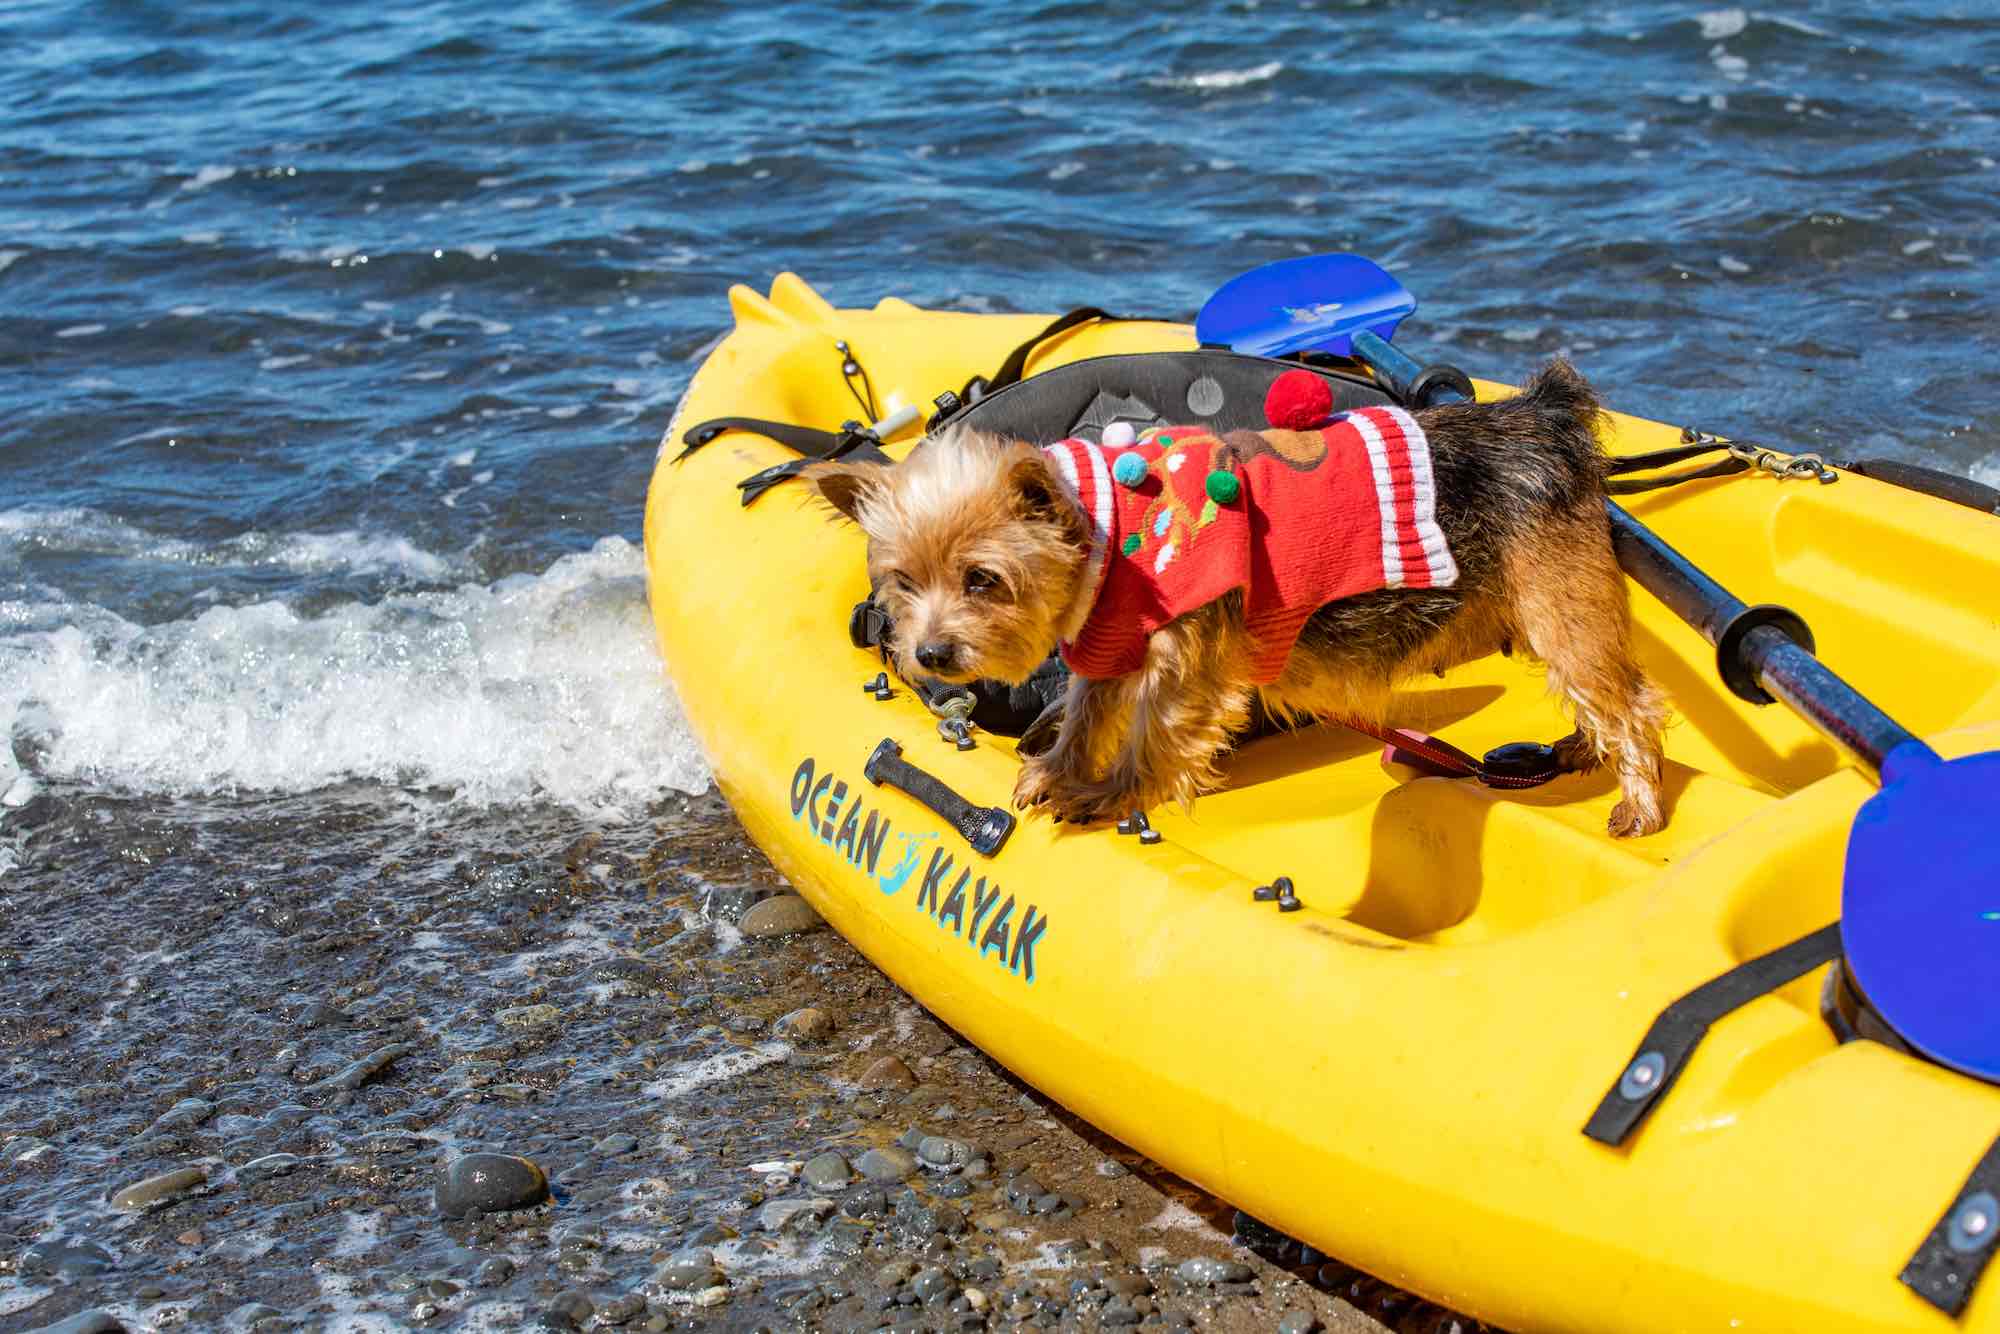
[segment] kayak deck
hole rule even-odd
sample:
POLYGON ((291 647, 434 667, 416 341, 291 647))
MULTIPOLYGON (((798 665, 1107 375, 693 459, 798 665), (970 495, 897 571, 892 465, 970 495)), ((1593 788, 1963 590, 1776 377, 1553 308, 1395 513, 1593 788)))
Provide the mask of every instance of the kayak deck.
MULTIPOLYGON (((667 663, 722 786, 755 839, 830 922, 939 1016, 1073 1111, 1262 1219, 1426 1296, 1517 1328, 1954 1328, 1894 1278, 2000 1124, 2000 1091, 1865 1042, 1840 1046, 1817 1013, 1820 969, 1720 1022, 1648 1122, 1620 1149, 1586 1140, 1580 1129, 1660 1009, 1698 984, 1836 918, 1846 827, 1873 786, 1788 711, 1744 704, 1717 681, 1707 643, 1635 587, 1638 655, 1672 700, 1665 830, 1623 842, 1603 832, 1616 791, 1610 775, 1569 776, 1525 793, 1386 773, 1372 740, 1329 726, 1251 741, 1230 758, 1227 785, 1194 807, 1150 812, 1160 844, 1025 816, 1004 851, 983 859, 903 793, 866 783, 861 766, 883 737, 971 802, 1005 804, 1019 764, 1004 738, 955 752, 907 689, 879 704, 859 688, 881 665, 846 642, 847 610, 867 592, 859 534, 827 522, 795 485, 740 507, 734 482, 792 455, 772 441, 732 432, 679 464, 673 429, 649 500, 646 539, 655 615, 667 663), (1283 874, 1305 904, 1285 915, 1249 892, 1283 874)), ((2000 545, 1996 520, 1847 474, 1832 485, 1749 474, 1639 495, 1627 508, 1733 590, 1793 607, 1813 626, 1823 660, 1947 755, 2000 745, 2000 545)), ((789 274, 766 296, 735 288, 737 327, 700 369, 676 421, 742 414, 835 429, 852 411, 831 340, 847 340, 886 401, 919 402, 994 366, 1047 318, 924 312, 899 301, 838 311, 789 274)), ((1468 752, 1570 730, 1531 662, 1492 656, 1401 692, 1393 722, 1435 731, 1468 752)), ((1090 325, 1045 344, 1030 372, 1087 356, 1192 346, 1184 326, 1090 325)), ((1676 428, 1617 415, 1611 449, 1634 453, 1679 442, 1676 428)), ((1984 1291, 1955 1327, 2000 1329, 2000 1299, 1984 1291)))

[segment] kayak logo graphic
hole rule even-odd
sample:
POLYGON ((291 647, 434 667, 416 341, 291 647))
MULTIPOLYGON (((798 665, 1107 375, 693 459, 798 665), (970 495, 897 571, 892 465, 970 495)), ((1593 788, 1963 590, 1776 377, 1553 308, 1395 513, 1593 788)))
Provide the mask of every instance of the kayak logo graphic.
POLYGON ((860 792, 850 796, 850 785, 807 757, 797 766, 790 785, 791 815, 856 869, 872 878, 884 896, 896 895, 912 880, 920 863, 925 864, 913 905, 939 928, 964 940, 978 958, 987 959, 1031 985, 1036 979, 1036 950, 1049 926, 1049 917, 1035 904, 1025 905, 1016 921, 1017 899, 983 874, 975 878, 971 866, 957 868, 956 855, 937 844, 938 830, 892 831, 890 821, 877 810, 864 810, 860 792), (900 855, 885 869, 881 854, 893 831, 900 845, 900 855))

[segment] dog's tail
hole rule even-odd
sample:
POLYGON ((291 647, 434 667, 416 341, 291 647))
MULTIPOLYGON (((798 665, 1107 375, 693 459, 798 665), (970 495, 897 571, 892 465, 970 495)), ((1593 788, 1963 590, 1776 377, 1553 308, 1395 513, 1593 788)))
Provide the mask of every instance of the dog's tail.
POLYGON ((1542 438, 1581 459, 1588 456, 1601 474, 1605 457, 1598 433, 1608 424, 1603 404, 1597 392, 1566 358, 1554 357, 1534 373, 1513 403, 1518 409, 1532 415, 1540 424, 1542 438))

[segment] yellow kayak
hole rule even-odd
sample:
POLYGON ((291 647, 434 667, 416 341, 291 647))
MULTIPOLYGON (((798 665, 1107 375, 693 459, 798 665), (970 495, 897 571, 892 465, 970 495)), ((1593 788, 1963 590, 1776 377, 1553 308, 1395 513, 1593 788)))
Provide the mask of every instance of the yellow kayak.
MULTIPOLYGON (((652 606, 665 663, 722 789, 753 838, 826 920, 934 1013, 1055 1101, 1251 1215, 1421 1296, 1515 1330, 2000 1330, 2000 1278, 1982 1285, 1955 1320, 1898 1279, 2000 1129, 2000 1089, 1874 1041, 1840 1041, 1821 1013, 1823 966, 1719 1018, 1642 1125, 1614 1146, 1582 1133, 1658 1015, 1698 986, 1838 919, 1846 834, 1875 783, 1790 711, 1744 703, 1716 678, 1714 648, 1638 587, 1632 589, 1640 658, 1671 698, 1665 830, 1634 841, 1606 836, 1613 778, 1573 775, 1521 792, 1385 767, 1377 741, 1331 726, 1255 739, 1233 754, 1226 789, 1150 816, 1157 840, 1023 816, 994 853, 884 774, 910 765, 978 811, 1007 806, 1019 764, 1012 741, 980 732, 960 750, 910 689, 864 690, 883 663, 849 642, 849 611, 868 594, 861 537, 788 482, 745 506, 737 483, 798 455, 758 433, 730 430, 677 463, 685 424, 733 415, 832 430, 859 414, 832 345, 846 342, 884 413, 988 373, 1050 317, 926 311, 892 298, 865 310, 836 309, 789 273, 764 294, 733 288, 734 327, 697 372, 661 451, 644 522, 652 606), (1301 904, 1288 912, 1253 891, 1283 876, 1301 904)), ((2000 746, 2000 518, 1843 471, 1834 485, 1756 469, 1633 496, 1630 512, 1748 601, 1785 603, 1810 622, 1822 660, 1947 757, 2000 746)), ((1472 751, 1569 730, 1532 663, 1495 656, 1405 690, 1394 717, 1472 751)), ((1096 356, 1194 348, 1186 325, 1088 322, 1037 346, 1028 375, 1096 356)), ((1679 427, 1614 415, 1610 449, 1625 455, 1678 444, 1679 427)), ((886 442, 899 457, 921 434, 912 424, 886 442)))

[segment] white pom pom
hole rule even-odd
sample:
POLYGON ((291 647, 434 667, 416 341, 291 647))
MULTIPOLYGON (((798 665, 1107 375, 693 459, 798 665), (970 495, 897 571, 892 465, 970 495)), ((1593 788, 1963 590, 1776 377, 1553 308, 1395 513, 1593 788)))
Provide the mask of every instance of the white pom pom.
POLYGON ((1125 421, 1115 421, 1104 428, 1102 434, 1102 444, 1109 448, 1122 448, 1130 446, 1135 442, 1137 435, 1134 425, 1125 421))

